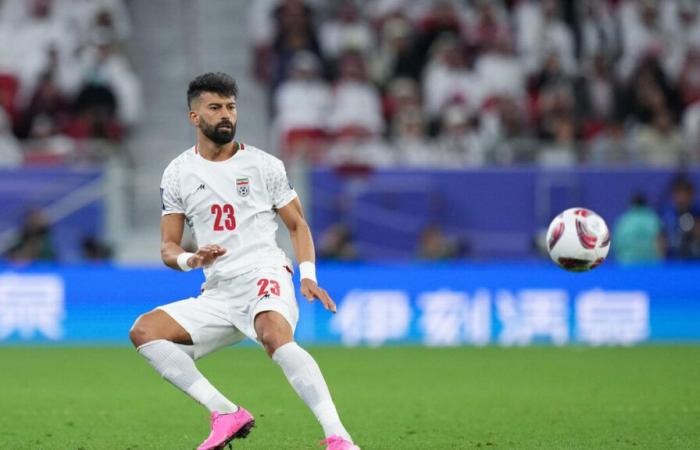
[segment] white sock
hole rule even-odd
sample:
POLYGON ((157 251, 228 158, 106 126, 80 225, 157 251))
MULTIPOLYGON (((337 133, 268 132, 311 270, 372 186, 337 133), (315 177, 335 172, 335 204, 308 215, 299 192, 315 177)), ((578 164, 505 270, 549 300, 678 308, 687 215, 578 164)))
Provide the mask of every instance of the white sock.
POLYGON ((145 357, 148 361, 161 376, 207 408, 211 412, 216 411, 220 413, 231 413, 237 411, 238 407, 222 395, 197 369, 193 360, 179 345, 163 339, 149 342, 138 347, 137 351, 145 357))
POLYGON ((301 398, 312 411, 321 425, 326 436, 338 435, 352 442, 351 438, 341 422, 327 386, 319 367, 311 355, 294 342, 290 342, 278 348, 271 357, 282 369, 290 383, 301 398))

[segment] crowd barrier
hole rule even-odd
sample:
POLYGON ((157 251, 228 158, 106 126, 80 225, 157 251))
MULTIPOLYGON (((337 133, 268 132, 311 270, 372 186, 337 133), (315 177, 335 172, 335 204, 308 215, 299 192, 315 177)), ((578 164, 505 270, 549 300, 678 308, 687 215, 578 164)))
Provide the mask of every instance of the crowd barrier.
MULTIPOLYGON (((370 265, 319 265, 318 272, 320 281, 338 303, 338 312, 334 315, 322 309, 318 302, 310 304, 297 293, 301 310, 296 339, 303 343, 375 346, 398 344, 420 344, 428 346, 483 345, 523 346, 528 345, 632 345, 646 343, 675 343, 700 342, 700 265, 671 265, 623 268, 608 263, 591 272, 579 274, 568 273, 549 264, 432 265, 416 264, 370 265)), ((41 344, 54 343, 76 345, 128 345, 128 330, 136 317, 158 305, 197 294, 202 280, 201 272, 182 273, 163 268, 124 268, 105 266, 46 266, 20 267, 2 266, 0 270, 0 344, 41 344)))
POLYGON ((87 168, 45 167, 30 167, 15 169, 0 169, 0 203, 2 210, 0 217, 0 250, 4 251, 3 244, 10 247, 14 239, 8 245, 2 239, 19 232, 29 210, 37 209, 42 210, 51 223, 52 243, 61 261, 77 261, 81 259, 81 241, 87 237, 103 238, 105 205, 102 198, 104 179, 104 173, 101 169, 87 168))
MULTIPOLYGON (((482 260, 527 259, 539 256, 534 240, 556 214, 570 207, 579 206, 592 209, 601 215, 612 229, 618 217, 629 207, 632 196, 638 192, 645 195, 651 207, 660 210, 670 205, 670 187, 678 172, 672 169, 633 167, 586 167, 564 168, 514 167, 490 167, 464 170, 438 170, 398 169, 357 172, 318 168, 311 172, 309 192, 312 198, 311 218, 315 236, 321 236, 330 226, 340 223, 347 225, 352 232, 355 244, 364 261, 413 260, 418 252, 419 235, 428 225, 437 224, 449 235, 461 240, 468 258, 482 260)), ((687 168, 685 176, 695 184, 696 192, 700 192, 700 168, 687 168)))

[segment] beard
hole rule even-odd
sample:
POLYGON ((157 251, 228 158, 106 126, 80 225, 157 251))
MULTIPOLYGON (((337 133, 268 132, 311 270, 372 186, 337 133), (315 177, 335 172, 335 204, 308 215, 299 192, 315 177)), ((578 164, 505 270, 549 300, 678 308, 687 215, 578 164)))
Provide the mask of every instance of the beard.
POLYGON ((203 120, 200 120, 200 128, 203 134, 213 142, 218 145, 224 145, 230 143, 234 139, 236 132, 236 124, 227 121, 221 122, 215 126, 213 126, 203 120), (229 125, 230 128, 223 127, 222 125, 229 125))

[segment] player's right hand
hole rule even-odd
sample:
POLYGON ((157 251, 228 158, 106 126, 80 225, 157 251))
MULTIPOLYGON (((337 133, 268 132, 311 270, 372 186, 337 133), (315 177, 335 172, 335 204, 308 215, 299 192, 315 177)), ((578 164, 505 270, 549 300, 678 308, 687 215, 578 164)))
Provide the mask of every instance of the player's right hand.
POLYGON ((226 249, 218 245, 213 244, 211 245, 206 245, 199 248, 195 254, 188 259, 187 264, 194 269, 211 265, 216 259, 226 253, 226 249))

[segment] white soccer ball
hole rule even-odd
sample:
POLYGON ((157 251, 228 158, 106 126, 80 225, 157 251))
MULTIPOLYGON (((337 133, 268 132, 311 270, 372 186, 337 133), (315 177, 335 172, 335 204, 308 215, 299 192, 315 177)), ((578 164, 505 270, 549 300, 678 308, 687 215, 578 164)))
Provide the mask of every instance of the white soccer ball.
POLYGON ((586 208, 570 208, 557 215, 550 224, 547 232, 546 239, 547 250, 552 260, 561 267, 569 271, 580 272, 591 270, 601 264, 608 254, 611 240, 608 228, 601 216, 586 208))

